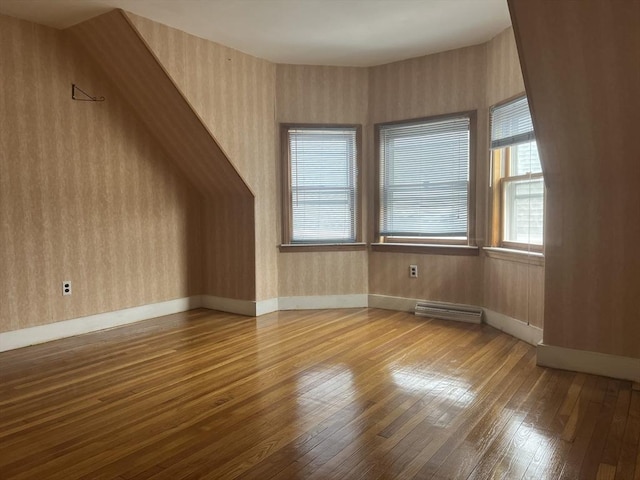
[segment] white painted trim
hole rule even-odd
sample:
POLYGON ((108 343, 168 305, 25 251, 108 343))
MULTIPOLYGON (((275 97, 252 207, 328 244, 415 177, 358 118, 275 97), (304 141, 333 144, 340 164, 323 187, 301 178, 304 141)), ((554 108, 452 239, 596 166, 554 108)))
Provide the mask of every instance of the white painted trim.
POLYGON ((335 295, 313 296, 303 296, 281 297, 278 300, 279 310, 285 310, 323 309, 342 308, 354 308, 367 307, 368 303, 368 294, 350 294, 348 295, 335 295))
MULTIPOLYGON (((391 310, 408 312, 413 313, 417 302, 427 302, 431 304, 436 304, 443 307, 450 307, 454 308, 458 307, 474 309, 481 308, 473 305, 436 301, 421 299, 414 299, 410 298, 389 296, 374 294, 370 294, 368 303, 370 308, 378 308, 391 310)), ((480 321, 450 320, 453 321, 461 321, 465 323, 471 323, 478 324, 482 322, 480 321)))
POLYGON ((590 351, 573 349, 539 343, 537 350, 537 364, 542 366, 581 372, 637 382, 640 382, 640 358, 635 358, 613 355, 590 351))
POLYGON ((102 313, 18 330, 0 333, 0 352, 37 344, 128 324, 157 317, 186 311, 201 306, 201 296, 195 296, 176 299, 158 303, 139 306, 116 311, 102 313))
POLYGON ((201 306, 209 309, 249 316, 256 316, 256 302, 251 300, 242 300, 229 298, 210 296, 212 295, 202 295, 202 302, 201 306))
POLYGON ((371 308, 377 308, 398 311, 413 312, 415 308, 415 303, 420 300, 402 297, 398 297, 374 294, 368 294, 368 306, 371 308))
MULTIPOLYGON (((535 346, 542 340, 542 329, 527 324, 521 321, 516 319, 482 307, 484 313, 482 321, 502 331, 528 343, 535 346)), ((428 301, 428 300, 370 294, 368 304, 372 308, 378 308, 398 311, 413 312, 417 301, 428 301)), ((455 306, 456 304, 441 302, 436 302, 441 304, 455 306)), ((467 306, 469 305, 458 304, 462 306, 467 306)))
POLYGON ((256 302, 256 311, 255 315, 258 316, 278 311, 279 309, 279 298, 273 298, 256 302))
POLYGON ((514 318, 486 308, 483 308, 484 312, 484 319, 486 323, 495 328, 513 336, 534 346, 537 346, 542 340, 543 330, 537 327, 528 324, 520 320, 514 318))

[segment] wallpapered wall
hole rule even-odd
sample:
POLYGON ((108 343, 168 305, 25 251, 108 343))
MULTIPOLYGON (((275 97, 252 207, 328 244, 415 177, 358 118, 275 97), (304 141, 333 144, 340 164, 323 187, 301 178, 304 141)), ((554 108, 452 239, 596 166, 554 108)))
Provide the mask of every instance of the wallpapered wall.
MULTIPOLYGON (((370 68, 370 124, 450 113, 474 110, 478 110, 477 121, 477 197, 482 198, 486 189, 485 172, 487 140, 483 134, 486 130, 485 85, 484 80, 486 69, 486 45, 479 45, 370 68)), ((369 281, 370 293, 433 300, 457 302, 477 305, 482 303, 482 259, 478 257, 469 257, 372 252, 370 256, 369 281), (416 280, 408 277, 409 260, 419 266, 419 276, 416 280)), ((478 205, 477 238, 482 241, 485 229, 483 219, 484 205, 478 205)))
POLYGON ((108 311, 157 302, 199 293, 201 286, 200 250, 200 197, 170 162, 110 83, 106 81, 82 50, 77 49, 64 32, 0 15, 0 71, 2 75, 0 94, 0 294, 0 331, 13 330, 108 311), (72 82, 92 94, 107 96, 107 101, 99 103, 71 101, 72 82), (62 280, 72 280, 73 296, 61 296, 62 280))
POLYGON ((547 182, 547 218, 545 321, 544 342, 551 345, 640 358, 640 311, 637 304, 640 293, 640 257, 637 245, 640 234, 640 152, 637 129, 640 119, 640 57, 639 2, 533 2, 510 0, 510 7, 515 24, 527 87, 532 93, 530 100, 547 182))
POLYGON ((228 156, 255 194, 255 239, 243 239, 241 224, 252 219, 234 217, 233 212, 221 211, 215 203, 206 205, 204 223, 205 234, 204 245, 206 258, 210 259, 205 268, 205 293, 223 297, 262 300, 278 296, 277 250, 278 238, 278 218, 276 175, 275 75, 276 66, 269 62, 194 36, 132 14, 127 14, 144 39, 228 156), (255 257, 229 262, 230 255, 224 254, 238 242, 255 241, 255 257), (244 262, 254 263, 255 276, 241 276, 252 268, 244 262), (231 226, 236 234, 230 238, 221 230, 231 226))
MULTIPOLYGON (((368 113, 368 69, 360 68, 315 66, 277 65, 276 91, 277 121, 283 123, 356 124, 366 126, 368 113)), ((349 252, 288 252, 279 254, 279 296, 346 294, 368 293, 368 279, 367 274, 368 260, 367 251, 349 252)), ((370 129, 363 127, 362 146, 364 189, 370 174, 370 145, 372 141, 370 129)), ((361 206, 361 219, 363 232, 367 232, 367 195, 363 195, 364 202, 361 206)))
MULTIPOLYGON (((541 326, 542 268, 486 258, 368 252, 277 253, 280 235, 279 123, 351 123, 363 125, 363 185, 362 223, 366 241, 372 241, 373 156, 373 129, 374 123, 468 110, 478 110, 478 163, 476 185, 479 200, 486 197, 488 178, 487 132, 488 105, 523 91, 512 34, 509 29, 487 44, 370 68, 276 65, 131 14, 126 14, 255 194, 255 205, 243 205, 201 197, 172 165, 106 80, 65 40, 65 33, 3 17, 3 74, 9 83, 3 90, 3 112, 22 112, 19 122, 6 122, 2 131, 2 194, 13 197, 0 205, 3 214, 2 237, 9 253, 0 257, 4 271, 17 272, 19 282, 10 284, 3 278, 11 298, 0 307, 3 328, 7 330, 199 293, 242 299, 265 299, 281 296, 368 293, 479 304, 541 326), (55 83, 57 91, 80 78, 109 97, 109 103, 79 105, 60 95, 51 102, 28 102, 28 91, 44 98, 55 83), (56 285, 67 277, 74 281, 73 302, 61 297, 56 285), (256 254, 237 261, 230 253, 240 244, 256 254), (71 200, 72 217, 59 214, 60 204, 69 202, 68 191, 77 192, 71 200), (407 264, 419 264, 420 278, 408 279, 407 264), (73 134, 56 119, 70 117, 73 134), (15 314, 29 302, 34 303, 27 316, 15 314), (38 71, 52 72, 50 82, 43 83, 38 71), (31 284, 42 291, 34 302, 31 284), (44 277, 49 285, 40 287, 36 277, 44 277), (27 228, 20 212, 32 220, 27 228), (54 124, 54 131, 40 126, 54 124)), ((476 228, 480 243, 484 242, 487 220, 487 205, 479 203, 476 228)))
MULTIPOLYGON (((535 326, 542 327, 544 318, 544 266, 513 262, 500 259, 484 257, 484 295, 483 306, 520 320, 526 321, 535 326)), ((523 93, 525 90, 512 27, 492 39, 487 45, 487 64, 486 103, 489 107, 499 102, 523 93)))

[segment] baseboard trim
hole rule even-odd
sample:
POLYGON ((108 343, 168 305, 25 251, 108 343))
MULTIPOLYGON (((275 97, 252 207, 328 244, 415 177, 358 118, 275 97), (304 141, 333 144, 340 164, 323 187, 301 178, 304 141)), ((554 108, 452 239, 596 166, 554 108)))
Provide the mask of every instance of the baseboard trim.
POLYGON ((368 306, 371 308, 378 308, 396 311, 413 312, 415 308, 415 303, 420 300, 403 297, 399 297, 374 294, 368 294, 368 306))
MULTIPOLYGON (((398 297, 374 294, 370 294, 368 297, 368 303, 370 308, 378 308, 397 311, 401 311, 413 313, 417 302, 427 302, 440 305, 444 307, 456 307, 479 308, 475 306, 448 302, 434 301, 423 299, 415 299, 403 297, 398 297)), ((458 320, 449 320, 460 322, 478 324, 483 323, 479 320, 474 319, 474 321, 458 320)))
POLYGON ((347 308, 359 308, 368 306, 368 294, 350 294, 348 295, 334 295, 312 296, 302 296, 280 297, 278 303, 279 310, 295 310, 318 309, 347 308))
POLYGON ((537 327, 528 324, 522 321, 489 309, 483 308, 484 313, 483 317, 486 323, 493 327, 530 344, 536 347, 542 340, 543 330, 537 327))
MULTIPOLYGON (((535 346, 542 340, 542 329, 527 324, 521 321, 516 319, 485 308, 483 308, 483 322, 488 324, 497 329, 535 346)), ((369 307, 398 311, 413 312, 417 301, 424 301, 424 299, 415 299, 403 297, 398 297, 374 294, 368 295, 368 303, 369 307)), ((437 302, 446 305, 458 305, 445 302, 437 302)))
POLYGON ((109 312, 102 313, 23 329, 0 333, 0 352, 15 349, 59 339, 111 328, 166 315, 182 312, 201 306, 201 296, 198 295, 145 305, 109 312))
MULTIPOLYGON (((200 307, 248 316, 258 316, 281 310, 327 309, 338 308, 361 308, 366 307, 409 312, 413 312, 418 299, 372 294, 352 294, 350 295, 298 296, 274 298, 260 301, 241 300, 205 295, 198 295, 87 316, 24 329, 0 333, 0 352, 6 351, 133 323, 153 318, 182 312, 200 307)), ((598 375, 637 382, 640 382, 640 359, 542 344, 542 329, 527 324, 519 320, 483 307, 485 322, 491 326, 537 347, 537 365, 598 375)))
POLYGON ((202 295, 202 307, 220 311, 248 316, 258 316, 278 311, 279 307, 279 298, 274 298, 260 301, 244 300, 213 296, 209 295, 202 295))
POLYGON ((201 306, 209 309, 249 316, 256 316, 256 302, 251 300, 244 300, 213 296, 209 295, 202 295, 202 301, 201 306))
POLYGON ((275 312, 279 310, 279 298, 273 298, 256 302, 256 309, 255 316, 259 316, 270 313, 275 312))
POLYGON ((537 350, 537 364, 542 366, 603 376, 636 382, 640 382, 640 359, 590 351, 573 349, 539 343, 537 350))

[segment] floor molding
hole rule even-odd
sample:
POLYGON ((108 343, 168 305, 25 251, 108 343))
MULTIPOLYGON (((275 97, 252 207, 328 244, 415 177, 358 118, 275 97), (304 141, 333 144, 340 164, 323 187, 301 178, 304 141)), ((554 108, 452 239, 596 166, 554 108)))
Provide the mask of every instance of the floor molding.
MULTIPOLYGON (((120 326, 165 315, 177 313, 200 307, 254 317, 281 310, 327 309, 338 308, 377 308, 398 311, 413 312, 417 299, 371 294, 353 294, 349 295, 298 296, 274 298, 260 301, 242 300, 204 295, 198 295, 67 320, 44 325, 0 333, 0 352, 120 326)), ((542 329, 527 324, 509 316, 484 308, 483 321, 495 328, 537 347, 537 365, 640 382, 640 359, 542 344, 542 329)))
POLYGON ((415 303, 420 300, 403 297, 399 297, 375 294, 368 294, 368 306, 371 308, 377 308, 398 311, 413 312, 415 308, 415 303))
POLYGON ((483 318, 486 323, 491 326, 530 344, 536 346, 542 341, 543 331, 542 329, 528 324, 522 321, 489 309, 483 308, 484 314, 483 318))
MULTIPOLYGON (((489 309, 483 308, 483 323, 486 323, 493 327, 528 343, 536 347, 542 339, 542 329, 529 325, 524 322, 489 309)), ((413 312, 415 307, 416 302, 425 300, 373 294, 368 295, 368 306, 372 308, 378 308, 398 311, 413 312)))
POLYGON ((279 310, 293 310, 316 309, 349 308, 359 308, 368 306, 368 294, 350 294, 348 295, 334 295, 312 296, 302 296, 280 297, 278 301, 279 310))
POLYGON ((273 299, 262 300, 256 302, 256 309, 255 316, 259 316, 270 313, 280 311, 279 304, 279 298, 271 298, 273 299))
POLYGON ((102 313, 23 329, 0 333, 0 352, 6 351, 68 337, 74 336, 124 325, 161 316, 182 312, 201 306, 201 296, 197 295, 151 304, 145 305, 109 312, 102 313))
POLYGON ((211 295, 202 295, 202 302, 200 306, 209 309, 249 316, 256 316, 256 302, 251 300, 244 300, 213 296, 211 295))
POLYGON ((640 382, 640 359, 590 351, 573 349, 539 343, 537 350, 537 365, 604 376, 620 379, 640 382))

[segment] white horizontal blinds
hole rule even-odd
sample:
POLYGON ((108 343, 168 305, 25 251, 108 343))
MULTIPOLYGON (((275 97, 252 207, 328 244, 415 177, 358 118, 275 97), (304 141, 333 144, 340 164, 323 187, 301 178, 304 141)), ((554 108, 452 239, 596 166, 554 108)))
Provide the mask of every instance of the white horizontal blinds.
POLYGON ((292 243, 343 243, 356 241, 357 157, 356 146, 356 128, 325 128, 321 129, 301 128, 293 128, 289 130, 289 142, 291 182, 292 243))
POLYGON ((491 147, 508 149, 508 176, 503 178, 503 241, 513 243, 535 245, 543 245, 544 207, 544 182, 542 176, 542 170, 526 96, 491 109, 491 147))
POLYGON ((466 239, 468 230, 469 147, 470 137, 470 118, 465 116, 426 122, 381 126, 379 131, 381 168, 380 183, 381 214, 380 227, 382 236, 397 237, 456 238, 466 239))
POLYGON ((532 121, 526 96, 507 103, 491 108, 491 148, 494 149, 519 143, 529 142, 535 139, 532 121))

